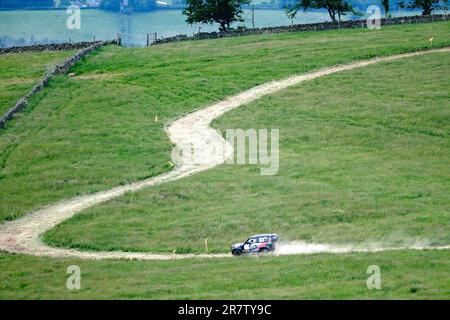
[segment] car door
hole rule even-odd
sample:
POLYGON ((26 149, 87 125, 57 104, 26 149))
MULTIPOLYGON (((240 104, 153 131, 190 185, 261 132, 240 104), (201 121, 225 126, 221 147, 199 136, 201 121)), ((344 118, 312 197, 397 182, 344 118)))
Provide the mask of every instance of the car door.
POLYGON ((257 240, 256 238, 249 238, 244 244, 244 252, 246 253, 253 252, 258 249, 256 248, 258 247, 257 240))
POLYGON ((259 248, 260 244, 259 242, 259 238, 254 238, 252 244, 250 246, 250 252, 259 252, 259 248))

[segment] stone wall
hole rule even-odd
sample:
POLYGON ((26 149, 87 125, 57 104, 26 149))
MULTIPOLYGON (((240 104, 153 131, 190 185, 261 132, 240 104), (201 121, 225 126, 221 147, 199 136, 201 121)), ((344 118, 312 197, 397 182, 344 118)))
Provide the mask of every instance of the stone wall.
POLYGON ((39 52, 44 51, 54 51, 67 50, 82 49, 101 42, 100 40, 95 42, 85 42, 67 43, 45 44, 32 45, 28 46, 24 46, 4 48, 0 48, 0 54, 14 53, 18 53, 30 51, 35 51, 39 52))
MULTIPOLYGON (((58 65, 52 70, 46 74, 42 80, 37 84, 24 96, 7 112, 2 116, 0 118, 0 128, 4 127, 5 123, 9 120, 13 118, 15 114, 24 108, 28 103, 31 98, 45 87, 53 76, 60 74, 66 73, 75 63, 88 54, 97 49, 103 46, 111 44, 117 44, 117 41, 106 41, 102 42, 97 42, 93 43, 91 42, 89 46, 84 48, 76 54, 68 58, 62 63, 58 65)), ((73 47, 70 49, 74 49, 73 47)))
MULTIPOLYGON (((181 41, 192 40, 211 39, 227 37, 231 37, 261 34, 268 34, 286 32, 313 31, 317 31, 347 28, 367 28, 367 20, 353 20, 351 21, 345 21, 338 23, 329 22, 309 24, 300 24, 288 26, 273 27, 249 29, 236 30, 224 32, 199 33, 193 36, 181 35, 177 35, 172 37, 157 39, 153 44, 160 44, 181 41)), ((425 23, 439 21, 450 21, 450 15, 431 15, 429 16, 418 16, 387 18, 381 19, 381 25, 395 25, 408 24, 425 23)))

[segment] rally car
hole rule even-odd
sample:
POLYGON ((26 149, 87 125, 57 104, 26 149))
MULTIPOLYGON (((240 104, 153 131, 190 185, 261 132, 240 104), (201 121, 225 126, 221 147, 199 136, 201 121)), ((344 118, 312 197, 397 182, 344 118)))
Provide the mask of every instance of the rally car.
POLYGON ((243 243, 236 243, 231 246, 231 251, 233 255, 238 256, 242 254, 257 253, 266 253, 273 252, 276 247, 276 243, 278 240, 278 234, 257 234, 259 235, 254 235, 249 238, 243 243))

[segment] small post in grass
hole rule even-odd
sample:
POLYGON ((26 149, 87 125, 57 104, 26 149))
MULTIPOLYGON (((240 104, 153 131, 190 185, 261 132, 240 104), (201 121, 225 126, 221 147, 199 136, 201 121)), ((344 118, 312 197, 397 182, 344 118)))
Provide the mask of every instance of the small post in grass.
POLYGON ((208 252, 208 238, 206 238, 205 241, 205 248, 207 254, 208 252))
POLYGON ((175 261, 175 257, 176 249, 174 249, 172 253, 172 260, 175 261))

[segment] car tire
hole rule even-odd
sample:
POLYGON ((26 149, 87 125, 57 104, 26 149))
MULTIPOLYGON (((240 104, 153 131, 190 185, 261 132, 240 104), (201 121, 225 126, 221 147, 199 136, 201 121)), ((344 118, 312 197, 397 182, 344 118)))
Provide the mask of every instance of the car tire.
POLYGON ((266 254, 270 252, 271 251, 267 248, 262 248, 259 252, 259 253, 264 254, 266 254))
POLYGON ((242 253, 242 251, 240 250, 233 250, 232 253, 233 256, 240 256, 242 253))

